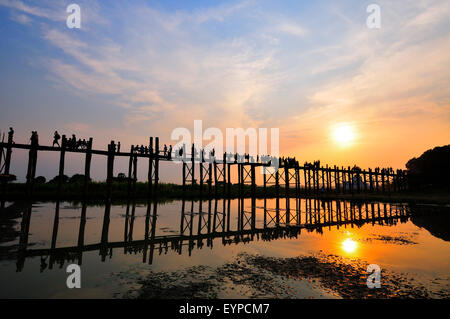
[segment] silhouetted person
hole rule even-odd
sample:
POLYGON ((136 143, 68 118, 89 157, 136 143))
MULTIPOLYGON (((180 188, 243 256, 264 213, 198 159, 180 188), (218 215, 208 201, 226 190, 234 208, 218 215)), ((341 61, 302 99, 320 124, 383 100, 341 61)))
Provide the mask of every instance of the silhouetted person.
POLYGON ((38 146, 39 144, 38 139, 38 135, 37 131, 32 131, 32 134, 30 138, 31 144, 33 146, 38 146))
POLYGON ((76 149, 76 138, 75 134, 72 134, 72 137, 70 141, 70 148, 75 149, 76 149))
POLYGON ((8 143, 12 143, 11 144, 13 143, 13 139, 14 131, 12 127, 9 128, 8 137, 8 143))
POLYGON ((121 145, 120 140, 117 145, 117 153, 120 153, 120 147, 121 145))
POLYGON ((164 144, 164 149, 163 147, 164 152, 164 156, 168 155, 167 154, 167 151, 168 149, 166 144, 164 144))
POLYGON ((54 137, 52 146, 55 146, 55 143, 59 148, 60 146, 59 141, 61 137, 57 131, 54 132, 54 137))
POLYGON ((172 156, 172 145, 170 145, 169 148, 169 154, 168 152, 169 160, 172 156))

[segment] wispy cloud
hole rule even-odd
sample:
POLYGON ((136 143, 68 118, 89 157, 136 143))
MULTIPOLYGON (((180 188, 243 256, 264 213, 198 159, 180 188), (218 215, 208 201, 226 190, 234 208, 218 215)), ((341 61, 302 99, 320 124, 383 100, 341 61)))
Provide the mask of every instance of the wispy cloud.
POLYGON ((294 23, 281 23, 277 28, 279 31, 287 33, 291 35, 302 37, 304 37, 306 34, 307 33, 305 29, 298 25, 294 23))
POLYGON ((14 13, 11 15, 11 19, 14 21, 24 25, 30 25, 32 21, 32 19, 28 16, 24 14, 20 14, 14 13))

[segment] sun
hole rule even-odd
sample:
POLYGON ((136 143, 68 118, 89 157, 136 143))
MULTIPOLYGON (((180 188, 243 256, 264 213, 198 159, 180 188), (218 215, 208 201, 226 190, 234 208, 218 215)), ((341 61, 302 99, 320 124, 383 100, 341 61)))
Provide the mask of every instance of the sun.
POLYGON ((333 127, 332 132, 333 139, 340 145, 345 146, 350 145, 355 139, 355 130, 353 126, 344 122, 333 127))

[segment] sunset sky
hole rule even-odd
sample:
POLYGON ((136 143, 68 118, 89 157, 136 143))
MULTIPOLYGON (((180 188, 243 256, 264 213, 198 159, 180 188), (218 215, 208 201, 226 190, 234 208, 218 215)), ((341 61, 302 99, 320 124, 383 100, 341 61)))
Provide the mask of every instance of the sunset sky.
MULTIPOLYGON (((31 1, 0 0, 0 109, 0 131, 5 132, 12 125, 16 132, 16 142, 28 142, 30 130, 38 130, 41 144, 51 144, 54 129, 69 135, 75 132, 80 138, 94 137, 94 148, 105 149, 109 140, 121 141, 123 149, 128 150, 130 144, 146 144, 149 136, 159 136, 162 143, 175 144, 169 136, 176 127, 193 129, 193 120, 203 120, 203 128, 280 128, 280 154, 296 156, 300 162, 318 160, 331 165, 388 166, 403 168, 407 160, 433 147, 450 143, 450 1, 376 1, 381 9, 381 29, 369 29, 366 25, 368 1, 222 1, 216 0, 182 1, 97 1, 87 0, 55 1, 51 0, 31 1), (66 8, 72 2, 81 7, 81 29, 68 29, 66 8)), ((57 156, 41 155, 38 175, 55 176, 57 156)), ((23 171, 25 159, 14 164, 23 171)), ((12 172, 22 177, 25 172, 12 172)))

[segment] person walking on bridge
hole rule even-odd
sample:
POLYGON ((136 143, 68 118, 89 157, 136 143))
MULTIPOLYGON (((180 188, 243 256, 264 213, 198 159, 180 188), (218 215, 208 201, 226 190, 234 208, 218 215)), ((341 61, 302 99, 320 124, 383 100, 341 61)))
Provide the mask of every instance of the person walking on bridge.
POLYGON ((58 132, 59 131, 55 131, 54 134, 54 138, 52 146, 53 148, 55 145, 56 144, 59 148, 60 146, 59 141, 61 137, 58 132))

